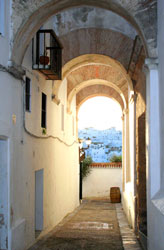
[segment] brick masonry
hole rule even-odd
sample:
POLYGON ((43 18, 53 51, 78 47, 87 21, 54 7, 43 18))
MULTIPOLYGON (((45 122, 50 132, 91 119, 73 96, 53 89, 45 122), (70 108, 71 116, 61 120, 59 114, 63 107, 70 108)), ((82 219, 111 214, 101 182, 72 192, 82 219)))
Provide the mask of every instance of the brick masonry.
POLYGON ((124 104, 122 99, 118 93, 118 92, 113 89, 113 88, 103 85, 93 85, 82 89, 82 90, 78 92, 76 96, 76 101, 77 109, 78 111, 80 107, 83 102, 92 97, 100 95, 102 96, 106 96, 113 99, 117 100, 123 110, 124 106, 124 104))
POLYGON ((120 162, 111 162, 109 163, 93 163, 89 166, 92 168, 122 168, 122 163, 120 162))
POLYGON ((126 99, 127 99, 128 95, 128 82, 116 68, 108 66, 109 65, 88 65, 79 68, 70 73, 67 78, 68 87, 67 88, 67 93, 68 97, 72 90, 77 87, 81 83, 89 80, 98 79, 102 79, 112 83, 116 85, 123 93, 126 99))
POLYGON ((70 32, 68 34, 59 37, 64 49, 63 50, 63 65, 72 59, 78 56, 86 54, 103 54, 117 60, 127 69, 128 67, 129 62, 133 45, 133 40, 119 32, 114 31, 105 29, 91 28, 81 28, 81 29, 70 32), (75 43, 71 41, 76 41, 75 43))

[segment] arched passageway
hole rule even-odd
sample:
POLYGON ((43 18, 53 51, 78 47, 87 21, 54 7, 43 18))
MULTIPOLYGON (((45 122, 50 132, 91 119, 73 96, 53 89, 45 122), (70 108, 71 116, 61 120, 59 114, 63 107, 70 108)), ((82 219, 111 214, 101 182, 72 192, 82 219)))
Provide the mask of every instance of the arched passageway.
MULTIPOLYGON (((14 100, 14 105, 10 105, 8 117, 2 109, 3 122, 0 126, 3 135, 11 138, 11 151, 15 158, 11 163, 11 181, 13 185, 11 203, 11 223, 10 245, 15 249, 19 249, 19 245, 24 249, 34 242, 35 220, 34 213, 37 194, 34 192, 38 171, 42 170, 42 192, 44 187, 42 209, 45 213, 41 220, 43 234, 55 225, 68 213, 78 206, 78 188, 77 173, 78 157, 77 130, 76 123, 77 111, 82 102, 91 96, 102 95, 114 98, 121 105, 123 116, 123 206, 131 226, 139 233, 146 233, 146 195, 148 196, 149 202, 159 189, 159 168, 156 177, 152 168, 154 161, 153 154, 157 155, 159 164, 159 146, 159 136, 155 137, 153 130, 156 126, 152 123, 157 120, 157 129, 159 124, 158 99, 158 71, 150 66, 157 64, 152 58, 156 58, 156 1, 147 1, 143 3, 139 1, 106 0, 102 1, 93 0, 69 1, 36 0, 32 2, 14 1, 11 6, 12 10, 12 38, 8 37, 7 43, 11 53, 6 55, 5 62, 2 75, 2 82, 6 82, 6 88, 4 92, 4 106, 7 105, 7 100, 14 100), (64 46, 63 55, 63 64, 62 81, 48 81, 36 71, 32 70, 31 63, 31 39, 42 25, 46 29, 53 28, 64 46), (29 110, 21 110, 25 103, 22 85, 30 85, 30 91, 25 91, 30 103, 29 110), (147 101, 146 99, 145 74, 141 71, 146 57, 151 57, 146 61, 149 68, 147 79, 147 101), (147 143, 145 137, 145 112, 147 112, 147 143), (17 190, 21 190, 19 202, 14 201, 17 190), (147 179, 149 186, 146 194, 146 165, 147 163, 147 179), (47 119, 43 128, 41 123, 43 115, 47 119), (17 235, 21 235, 19 242, 14 241, 17 235), (17 208, 22 202, 24 209, 17 208), (21 85, 20 80, 24 74, 25 76, 21 85), (11 118, 12 113, 12 124, 7 123, 11 118), (18 182, 18 178, 23 176, 22 181, 18 182), (153 82, 157 83, 157 88, 154 88, 153 82), (8 96, 8 90, 14 96, 8 96), (12 73, 16 79, 7 73, 12 73), (147 144, 147 158, 145 150, 147 144), (5 128, 4 124, 9 124, 5 128), (16 173, 20 173, 17 178, 16 173)), ((10 12, 8 7, 8 17, 10 12)))
POLYGON ((78 113, 78 138, 84 142, 81 145, 80 153, 81 153, 80 161, 84 161, 83 162, 84 171, 82 171, 83 182, 82 183, 82 196, 84 199, 89 197, 106 197, 108 200, 109 198, 110 187, 119 187, 122 192, 122 163, 121 165, 122 157, 122 110, 121 106, 116 99, 110 97, 106 92, 104 97, 100 92, 96 95, 92 96, 87 94, 87 101, 84 92, 80 99, 84 98, 77 109, 78 113), (88 173, 85 171, 87 162, 91 160, 92 163, 89 169, 92 171, 88 173), (87 142, 88 138, 90 138, 90 144, 87 148, 85 141, 87 142), (83 160, 82 153, 86 154, 83 160))
MULTIPOLYGON (((63 75, 67 83, 67 110, 71 115, 71 109, 72 101, 76 96, 76 102, 77 110, 79 109, 79 105, 92 96, 99 95, 104 95, 109 96, 117 100, 121 105, 123 113, 123 172, 124 170, 123 179, 124 187, 123 189, 125 197, 125 208, 129 193, 125 191, 127 185, 132 182, 134 189, 133 191, 136 195, 138 199, 136 201, 136 211, 134 207, 134 203, 129 202, 129 206, 134 209, 130 209, 127 215, 130 223, 139 228, 145 227, 146 219, 146 171, 146 161, 144 164, 145 151, 142 151, 143 155, 137 153, 142 150, 141 147, 144 148, 144 143, 140 144, 140 141, 145 142, 145 130, 140 127, 138 129, 138 123, 139 115, 142 115, 142 112, 145 112, 145 103, 146 99, 145 94, 145 83, 144 74, 140 72, 143 64, 144 52, 142 49, 137 66, 134 72, 135 80, 135 84, 132 83, 123 66, 113 59, 100 55, 85 55, 72 60, 64 66, 63 75), (143 185, 136 186, 134 176, 138 178, 138 181, 142 181, 143 185), (138 94, 138 100, 136 97, 138 94), (141 178, 141 172, 143 173, 141 178), (136 163, 136 158, 137 160, 137 166, 136 163)), ((60 82, 54 91, 56 98, 61 83, 60 82)), ((142 121, 143 127, 145 121, 142 121)))

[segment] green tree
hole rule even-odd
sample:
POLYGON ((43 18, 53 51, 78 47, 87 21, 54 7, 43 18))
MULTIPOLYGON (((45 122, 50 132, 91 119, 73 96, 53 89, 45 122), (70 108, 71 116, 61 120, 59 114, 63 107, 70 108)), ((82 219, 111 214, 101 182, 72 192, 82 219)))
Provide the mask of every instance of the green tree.
POLYGON ((111 156, 109 160, 111 162, 122 162, 122 155, 115 155, 115 154, 111 156))
POLYGON ((91 168, 89 167, 92 162, 93 162, 91 157, 89 156, 87 156, 83 161, 82 175, 82 179, 86 178, 90 173, 91 172, 91 168))

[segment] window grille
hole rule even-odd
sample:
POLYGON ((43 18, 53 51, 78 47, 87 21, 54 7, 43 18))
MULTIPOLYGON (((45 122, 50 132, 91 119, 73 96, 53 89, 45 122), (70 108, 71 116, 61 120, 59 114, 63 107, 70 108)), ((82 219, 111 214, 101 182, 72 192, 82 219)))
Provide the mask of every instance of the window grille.
POLYGON ((25 92, 25 103, 26 111, 31 111, 31 80, 27 77, 26 77, 25 92))
POLYGON ((47 101, 47 97, 43 92, 42 94, 42 103, 41 118, 41 126, 42 128, 46 128, 46 109, 47 101))
POLYGON ((62 46, 60 42, 55 34, 53 30, 49 29, 48 30, 40 29, 36 34, 32 41, 32 68, 33 70, 37 70, 43 74, 44 74, 47 80, 61 80, 62 57, 62 46))

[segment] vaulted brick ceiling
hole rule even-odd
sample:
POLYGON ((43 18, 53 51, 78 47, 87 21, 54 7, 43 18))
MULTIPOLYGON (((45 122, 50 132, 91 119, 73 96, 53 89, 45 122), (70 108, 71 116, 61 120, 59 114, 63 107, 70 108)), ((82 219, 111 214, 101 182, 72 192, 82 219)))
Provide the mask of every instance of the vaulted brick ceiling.
POLYGON ((106 96, 110 98, 112 98, 117 101, 120 105, 123 110, 124 108, 124 104, 122 99, 120 95, 117 91, 112 88, 108 86, 100 85, 93 85, 82 89, 82 90, 77 93, 76 98, 76 102, 77 110, 78 110, 82 103, 88 99, 95 96, 106 96))
POLYGON ((117 60, 127 69, 128 69, 129 63, 131 56, 134 41, 130 38, 126 36, 121 33, 115 31, 102 29, 88 28, 89 29, 84 29, 76 30, 71 32, 66 35, 59 37, 61 42, 63 46, 63 65, 72 59, 78 56, 86 54, 101 54, 109 56, 117 60))
POLYGON ((122 73, 113 67, 104 65, 88 65, 79 68, 70 73, 67 78, 67 93, 68 97, 72 90, 76 88, 77 88, 78 85, 86 81, 94 79, 100 79, 105 80, 114 84, 123 92, 126 99, 127 99, 128 93, 128 83, 124 77, 123 77, 122 73))
POLYGON ((118 15, 110 11, 92 7, 85 6, 83 7, 73 8, 64 11, 53 16, 49 22, 52 22, 52 27, 63 45, 63 65, 72 59, 78 56, 86 54, 101 54, 109 56, 117 60, 127 69, 129 64, 130 59, 134 40, 137 34, 134 28, 124 19, 118 15))
MULTIPOLYGON (((69 9, 76 9, 80 6, 86 7, 87 10, 88 4, 94 8, 98 8, 97 7, 106 11, 112 11, 118 15, 125 18, 131 24, 141 37, 146 50, 146 56, 152 57, 156 57, 157 36, 157 0, 147 0, 143 1, 139 0, 128 0, 124 1, 120 0, 105 0, 101 1, 95 0, 62 0, 58 1, 50 0, 42 0, 26 1, 14 0, 12 3, 12 15, 11 19, 12 25, 12 36, 13 44, 11 41, 11 58, 16 64, 21 65, 26 49, 35 33, 52 15, 60 13, 69 9)), ((100 29, 104 30, 102 26, 100 27, 102 20, 96 22, 97 26, 83 27, 77 29, 79 30, 83 28, 87 29, 91 28, 100 29)), ((88 17, 88 12, 83 11, 80 21, 85 23, 85 20, 89 20, 88 17)), ((97 37, 100 41, 100 48, 102 48, 101 39, 104 40, 102 33, 103 31, 97 37)), ((75 44, 77 35, 74 33, 70 34, 76 39, 74 41, 72 38, 72 44, 75 44)), ((127 62, 124 63, 120 57, 116 59, 121 61, 127 69, 127 62)), ((119 39, 114 38, 113 42, 117 41, 119 46, 119 39)), ((76 19, 78 23, 78 13, 77 12, 76 19)), ((90 29, 91 36, 95 37, 90 29)), ((125 40, 121 46, 128 42, 125 40)), ((116 56, 118 57, 119 50, 117 51, 116 56)), ((70 32, 75 32, 75 30, 70 30, 70 32)), ((72 46, 72 50, 77 49, 72 46)), ((108 30, 114 30, 109 27, 108 30)), ((79 55, 82 54, 79 49, 79 55)), ((71 58, 70 56, 65 62, 71 58)), ((127 53, 127 58, 130 55, 127 53)), ((68 28, 70 23, 68 21, 68 28)), ((63 34, 63 41, 65 39, 63 34)), ((101 17, 98 15, 98 19, 101 17)), ((57 21, 60 23, 60 19, 57 21)), ((119 32, 118 28, 116 32, 119 32)), ((110 37, 107 35, 107 39, 110 37)), ((104 17, 107 15, 105 13, 104 17)), ((120 55, 122 52, 120 50, 120 55)), ((113 44, 110 46, 113 47, 113 44)), ((129 48, 131 47, 129 44, 129 48)), ((121 24, 120 27, 121 30, 121 24)))

